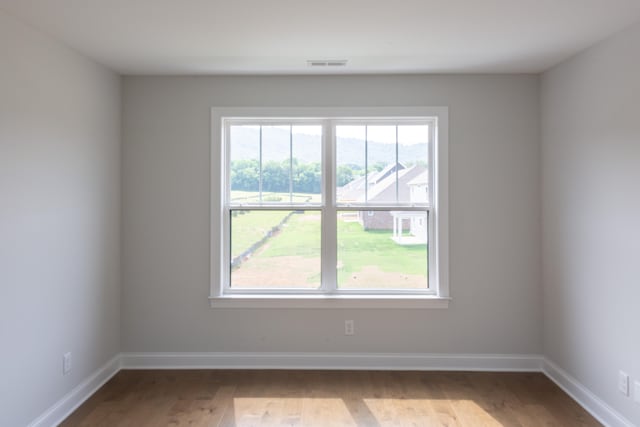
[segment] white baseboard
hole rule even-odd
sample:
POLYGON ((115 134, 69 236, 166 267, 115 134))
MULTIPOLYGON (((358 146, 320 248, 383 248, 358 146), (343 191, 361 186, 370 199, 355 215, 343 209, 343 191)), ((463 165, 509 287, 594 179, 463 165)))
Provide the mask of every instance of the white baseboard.
POLYGON ((332 370, 408 370, 431 371, 469 371, 542 372, 592 415, 607 427, 635 427, 632 423, 599 398, 578 381, 551 361, 539 355, 487 354, 443 354, 343 353, 153 353, 122 353, 117 355, 32 422, 28 427, 43 427, 56 426, 61 422, 118 372, 122 369, 297 369, 332 370))
POLYGON ((602 400, 577 380, 550 360, 545 357, 542 362, 542 370, 545 375, 555 383, 595 418, 607 427, 636 427, 632 423, 602 400))
POLYGON ((118 354, 87 378, 48 409, 41 415, 29 424, 29 427, 53 427, 59 424, 118 372, 120 371, 120 354, 118 354))
POLYGON ((467 354, 426 354, 314 353, 122 353, 121 358, 122 369, 308 369, 331 370, 427 370, 440 371, 444 370, 455 371, 532 371, 539 372, 541 368, 541 355, 467 354))

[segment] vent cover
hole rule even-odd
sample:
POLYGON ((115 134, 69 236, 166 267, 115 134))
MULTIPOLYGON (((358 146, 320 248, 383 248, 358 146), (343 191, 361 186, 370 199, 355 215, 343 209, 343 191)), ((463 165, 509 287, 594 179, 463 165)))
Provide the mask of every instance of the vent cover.
POLYGON ((348 61, 346 60, 308 60, 307 62, 308 66, 313 67, 341 67, 346 66, 348 61))

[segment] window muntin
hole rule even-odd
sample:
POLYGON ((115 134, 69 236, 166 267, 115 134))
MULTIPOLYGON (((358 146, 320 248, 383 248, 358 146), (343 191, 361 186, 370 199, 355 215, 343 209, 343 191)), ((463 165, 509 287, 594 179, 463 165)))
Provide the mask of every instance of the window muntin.
MULTIPOLYGON (((233 225, 232 215, 247 215, 262 211, 264 215, 277 213, 286 206, 298 215, 308 216, 310 204, 320 208, 312 213, 316 217, 313 249, 320 258, 320 275, 316 268, 305 278, 290 265, 274 271, 276 263, 269 263, 254 253, 250 255, 252 272, 259 271, 258 263, 272 267, 271 271, 265 270, 262 277, 253 275, 254 283, 249 280, 252 276, 231 265, 233 248, 223 255, 223 269, 228 268, 228 273, 223 275, 223 293, 269 294, 274 293, 389 294, 418 293, 435 294, 437 289, 434 285, 435 256, 427 251, 428 237, 435 224, 428 219, 433 209, 432 192, 428 190, 429 182, 433 182, 434 165, 429 164, 433 156, 436 118, 415 119, 374 118, 356 119, 224 119, 225 153, 223 168, 228 182, 223 203, 223 233, 227 231, 226 241, 233 247, 234 234, 240 234, 239 222, 233 225), (413 263, 408 269, 405 258, 393 250, 386 262, 370 263, 354 262, 352 246, 340 244, 352 241, 347 233, 341 233, 342 221, 350 216, 361 218, 360 225, 365 233, 365 221, 385 216, 392 218, 402 213, 403 218, 392 220, 390 224, 402 224, 404 232, 398 236, 392 226, 369 234, 385 235, 381 241, 411 247, 413 263), (289 150, 280 149, 280 154, 265 153, 270 141, 249 139, 255 153, 244 156, 258 160, 258 183, 253 193, 240 199, 230 175, 238 173, 233 164, 240 156, 233 154, 245 149, 235 138, 237 127, 255 129, 263 138, 271 133, 272 146, 286 147, 285 134, 289 134, 289 150), (299 162, 296 153, 304 153, 306 164, 316 163, 314 182, 321 188, 297 186, 300 181, 294 169, 299 162), (342 187, 365 175, 371 178, 377 173, 377 179, 362 185, 361 197, 357 199, 341 198, 342 187), (275 161, 281 165, 279 186, 273 186, 266 169, 267 163, 275 161), (369 268, 357 273, 358 281, 345 279, 345 266, 351 270, 364 266, 369 268), (410 239, 412 226, 425 229, 423 239, 410 239), (375 268, 390 270, 372 280, 361 280, 377 276, 372 272, 375 268), (380 197, 380 186, 385 187, 384 197, 380 197), (393 163, 379 164, 382 158, 393 163), (418 182, 409 189, 408 181, 418 182), (366 210, 358 210, 358 206, 366 206, 366 210), (415 263, 422 258, 422 267, 415 263), (289 185, 284 187, 282 176, 289 185)), ((292 252, 305 251, 301 248, 288 248, 292 252)))

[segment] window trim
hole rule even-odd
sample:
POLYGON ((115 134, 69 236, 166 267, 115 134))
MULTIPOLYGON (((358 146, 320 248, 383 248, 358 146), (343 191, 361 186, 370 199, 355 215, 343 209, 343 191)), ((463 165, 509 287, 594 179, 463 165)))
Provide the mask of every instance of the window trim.
MULTIPOLYGON (((443 308, 448 306, 449 297, 448 234, 448 107, 407 107, 269 108, 257 107, 253 108, 212 108, 211 123, 211 188, 219 191, 211 191, 210 297, 211 307, 247 308, 403 308, 443 308), (245 119, 250 120, 252 124, 259 123, 261 117, 272 126, 274 117, 286 117, 288 125, 292 121, 303 124, 313 120, 315 124, 323 121, 323 145, 322 149, 324 198, 321 204, 304 205, 307 210, 319 210, 333 212, 340 210, 372 210, 370 206, 354 204, 342 205, 335 204, 335 144, 326 144, 334 139, 333 126, 325 124, 331 121, 333 125, 347 123, 351 124, 371 120, 381 123, 388 118, 390 123, 400 119, 414 120, 434 119, 437 124, 431 132, 434 143, 430 147, 433 184, 433 206, 428 210, 433 227, 429 234, 430 246, 437 249, 429 252, 429 290, 385 290, 373 292, 369 290, 341 290, 335 293, 335 286, 327 292, 325 288, 318 290, 233 290, 233 294, 225 291, 225 267, 222 261, 229 256, 226 245, 230 224, 223 201, 228 198, 228 154, 225 148, 226 129, 223 125, 223 118, 240 121, 245 119), (220 168, 226 172, 224 178, 220 168)), ((269 205, 262 208, 289 209, 300 209, 289 205, 282 204, 275 206, 269 205)), ((332 257, 322 257, 322 273, 333 270, 325 263, 332 257)), ((323 223, 323 242, 327 242, 325 232, 336 229, 323 223)), ((398 210, 404 210, 404 206, 394 205, 398 210)), ((322 221, 331 219, 325 214, 322 221)), ((335 280, 335 271, 330 280, 335 280)))

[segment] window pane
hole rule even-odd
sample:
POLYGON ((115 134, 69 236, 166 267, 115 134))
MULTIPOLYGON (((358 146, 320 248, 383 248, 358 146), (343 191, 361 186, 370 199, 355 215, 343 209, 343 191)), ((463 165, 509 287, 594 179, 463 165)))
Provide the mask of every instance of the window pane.
POLYGON ((303 126, 285 125, 272 126, 260 125, 250 126, 246 125, 238 126, 230 126, 230 148, 231 166, 230 170, 232 203, 321 203, 322 165, 322 125, 307 125, 303 126))
POLYGON ((321 245, 321 213, 317 211, 267 211, 231 210, 231 288, 273 289, 292 288, 319 288, 321 267, 320 257, 321 245))
POLYGON ((293 179, 292 184, 293 188, 292 203, 321 203, 322 167, 322 126, 319 125, 315 126, 292 126, 292 159, 293 179))
POLYGON ((398 155, 400 163, 404 166, 403 170, 399 172, 398 181, 398 201, 405 203, 426 203, 429 201, 428 186, 428 180, 429 176, 428 169, 428 144, 429 134, 427 125, 402 125, 398 127, 398 155))
POLYGON ((399 203, 427 203, 429 199, 428 194, 428 149, 429 129, 428 125, 375 125, 336 126, 336 185, 337 203, 368 203, 374 205, 385 205, 399 203), (419 187, 412 191, 413 186, 419 187))
POLYGON ((428 216, 427 212, 405 211, 364 211, 339 211, 337 221, 337 265, 338 289, 428 289, 428 216))
POLYGON ((341 125, 336 127, 336 199, 339 203, 364 202, 365 189, 365 126, 345 126, 341 125))
POLYGON ((258 202, 259 198, 260 156, 260 126, 230 126, 230 144, 229 142, 231 166, 230 171, 231 189, 231 202, 243 203, 258 202))
POLYGON ((290 196, 291 184, 290 177, 291 143, 290 126, 262 126, 262 202, 271 203, 290 202, 290 196))
POLYGON ((386 126, 367 126, 367 175, 368 179, 366 201, 374 204, 383 203, 394 203, 397 201, 396 194, 396 175, 405 166, 396 162, 396 126, 386 126))

